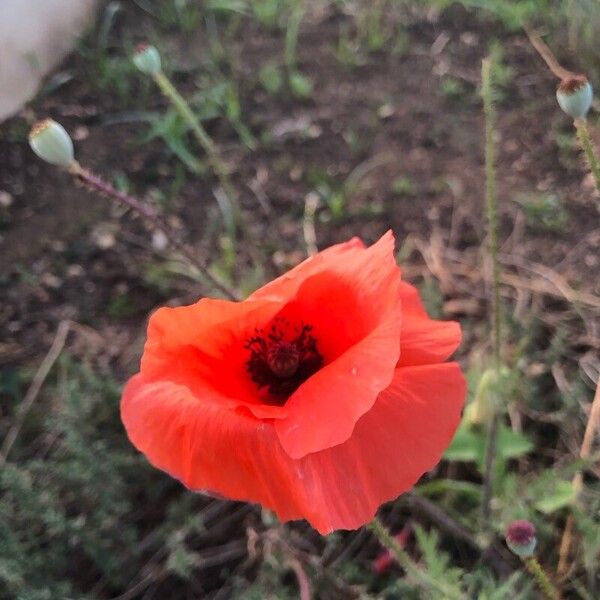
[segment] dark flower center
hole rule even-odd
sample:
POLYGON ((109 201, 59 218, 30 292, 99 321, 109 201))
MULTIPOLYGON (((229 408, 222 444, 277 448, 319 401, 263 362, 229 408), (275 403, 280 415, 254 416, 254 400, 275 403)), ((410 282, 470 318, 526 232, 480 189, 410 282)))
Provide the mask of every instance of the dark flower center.
POLYGON ((282 342, 272 344, 267 353, 267 363, 274 375, 283 379, 291 377, 297 372, 300 361, 300 354, 296 345, 292 343, 282 342))
POLYGON ((317 348, 317 339, 311 334, 312 326, 303 324, 293 327, 286 319, 276 318, 266 332, 262 329, 257 329, 252 337, 248 339, 244 347, 251 354, 246 362, 246 368, 252 380, 259 389, 266 388, 270 395, 269 403, 283 405, 289 396, 305 381, 322 367, 323 359, 317 348))

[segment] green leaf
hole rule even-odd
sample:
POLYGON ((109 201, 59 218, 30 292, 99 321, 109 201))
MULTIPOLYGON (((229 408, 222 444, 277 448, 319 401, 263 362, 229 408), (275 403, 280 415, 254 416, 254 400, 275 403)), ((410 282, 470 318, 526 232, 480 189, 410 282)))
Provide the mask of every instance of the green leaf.
POLYGON ((449 492, 455 493, 469 498, 476 502, 480 501, 482 493, 481 486, 477 484, 465 481, 460 481, 452 479, 436 479, 420 485, 414 491, 424 496, 431 497, 446 494, 449 492))
POLYGON ((241 14, 247 14, 247 7, 246 3, 242 0, 211 0, 208 6, 209 9, 218 12, 233 12, 241 14))
POLYGON ((534 448, 534 444, 523 434, 512 430, 502 423, 498 429, 497 452, 499 456, 505 459, 517 458, 530 452, 534 448))
POLYGON ((306 76, 298 72, 292 72, 289 78, 289 82, 290 88, 292 92, 296 97, 300 98, 305 99, 311 96, 312 91, 313 87, 312 81, 306 76))
MULTIPOLYGON (((460 426, 450 446, 443 455, 446 460, 454 461, 475 462, 481 471, 485 460, 486 430, 471 428, 464 421, 460 426)), ((498 428, 496 453, 498 457, 504 460, 516 458, 524 455, 531 451, 534 447, 533 443, 522 433, 512 431, 506 424, 500 424, 498 428)))
POLYGON ((570 481, 559 480, 556 484, 555 489, 551 493, 540 500, 534 505, 537 510, 545 514, 550 514, 568 506, 574 501, 574 492, 572 484, 570 481))
POLYGON ((277 65, 265 65, 260 69, 259 77, 262 85, 269 93, 276 94, 280 91, 283 85, 283 78, 281 70, 277 65))
POLYGON ((461 424, 444 456, 445 459, 451 461, 461 461, 482 463, 485 450, 485 443, 484 438, 481 432, 469 429, 465 424, 461 424))

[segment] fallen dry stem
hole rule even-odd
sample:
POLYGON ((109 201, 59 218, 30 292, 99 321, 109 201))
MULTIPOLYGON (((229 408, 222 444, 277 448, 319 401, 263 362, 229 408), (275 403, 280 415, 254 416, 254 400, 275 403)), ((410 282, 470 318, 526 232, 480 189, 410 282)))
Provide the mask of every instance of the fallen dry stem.
POLYGON ((543 41, 538 34, 526 25, 524 25, 523 28, 527 35, 531 44, 534 47, 546 64, 551 72, 558 78, 562 80, 577 77, 579 74, 570 71, 561 66, 548 46, 543 41))
MULTIPOLYGON (((600 309, 600 297, 588 292, 575 290, 560 274, 548 267, 531 261, 517 260, 513 257, 501 254, 499 258, 502 264, 525 269, 539 276, 539 278, 529 279, 503 270, 500 277, 502 284, 518 289, 524 289, 532 292, 563 299, 571 303, 596 309, 600 309)), ((414 246, 422 256, 429 271, 444 283, 445 292, 451 293, 452 288, 456 289, 457 285, 452 275, 457 275, 465 278, 472 282, 481 281, 491 281, 491 275, 482 271, 478 265, 468 263, 461 254, 450 249, 441 247, 435 248, 419 238, 411 238, 414 246)), ((404 266, 404 271, 408 274, 409 267, 404 266)))
MULTIPOLYGON (((591 454, 593 442, 595 435, 600 429, 600 376, 599 374, 594 397, 591 407, 579 455, 583 459, 589 459, 591 454)), ((569 559, 573 540, 574 524, 575 526, 573 515, 569 515, 565 527, 561 541, 557 571, 558 577, 562 577, 569 571, 569 559)), ((574 497, 576 502, 583 488, 583 477, 581 471, 577 471, 574 476, 572 482, 574 497)))
POLYGON ((299 596, 300 600, 311 600, 312 597, 309 579, 300 561, 296 558, 290 558, 288 561, 288 565, 293 571, 298 582, 299 590, 299 596))
POLYGON ((60 321, 58 328, 51 346, 48 352, 34 376, 31 384, 27 391, 18 411, 15 421, 5 437, 0 453, 0 467, 6 463, 9 454, 18 436, 28 414, 35 402, 48 375, 63 349, 70 329, 71 323, 68 321, 60 321))

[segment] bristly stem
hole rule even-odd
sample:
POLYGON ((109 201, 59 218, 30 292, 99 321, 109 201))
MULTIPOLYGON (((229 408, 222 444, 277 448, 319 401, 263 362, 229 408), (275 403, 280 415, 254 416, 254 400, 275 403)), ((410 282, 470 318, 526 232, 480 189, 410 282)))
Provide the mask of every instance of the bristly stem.
POLYGON ((586 119, 579 118, 574 120, 574 124, 576 128, 578 140, 585 155, 596 185, 596 189, 600 192, 600 163, 592 142, 586 119))
POLYGON ((453 591, 448 589, 442 584, 430 576, 416 564, 410 556, 391 534, 387 528, 378 517, 375 517, 367 526, 375 535, 383 547, 387 549, 404 571, 413 584, 438 595, 431 597, 442 597, 447 599, 459 597, 453 591))
POLYGON ((548 600, 560 600, 560 594, 550 580, 548 576, 535 557, 523 558, 524 564, 529 573, 534 577, 544 596, 548 600))
POLYGON ((222 160, 216 147, 212 140, 187 102, 164 73, 160 71, 152 76, 156 83, 165 96, 169 99, 177 111, 191 129, 197 140, 205 151, 222 188, 237 212, 238 212, 238 199, 237 194, 229 178, 226 167, 222 160))
MULTIPOLYGON (((496 117, 493 100, 492 62, 489 58, 482 61, 482 94, 485 122, 485 164, 486 186, 486 212, 488 224, 489 253, 492 261, 492 329, 494 366, 498 375, 501 365, 501 331, 502 321, 500 287, 501 273, 499 260, 498 227, 498 210, 496 190, 496 151, 494 138, 496 117)), ((488 523, 489 519, 492 495, 493 477, 499 416, 497 407, 493 406, 493 413, 489 426, 486 440, 484 474, 484 483, 482 507, 484 523, 488 523)))
POLYGON ((499 258, 498 227, 498 210, 496 188, 496 151, 494 138, 496 117, 493 99, 492 64, 490 59, 485 59, 482 64, 482 92, 485 120, 485 164, 486 186, 486 214, 488 223, 489 251, 492 261, 492 281, 493 287, 492 310, 492 319, 494 359, 498 368, 501 362, 501 307, 500 284, 501 274, 499 258))
POLYGON ((69 168, 69 172, 78 180, 94 191, 103 196, 108 197, 133 210, 149 222, 157 230, 161 231, 167 238, 172 246, 177 250, 217 289, 228 299, 238 300, 236 293, 215 277, 209 270, 205 263, 199 259, 186 245, 179 241, 175 232, 161 220, 159 216, 143 201, 136 197, 118 190, 108 182, 81 166, 78 162, 74 161, 69 168))

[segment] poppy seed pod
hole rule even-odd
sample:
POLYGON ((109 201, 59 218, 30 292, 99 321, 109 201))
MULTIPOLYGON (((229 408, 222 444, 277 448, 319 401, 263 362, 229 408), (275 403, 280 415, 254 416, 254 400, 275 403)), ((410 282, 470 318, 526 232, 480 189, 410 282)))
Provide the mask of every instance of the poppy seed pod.
POLYGON ((72 141, 66 130, 58 123, 51 119, 46 119, 37 123, 31 130, 29 137, 29 142, 30 146, 36 155, 43 160, 51 164, 64 167, 68 167, 74 161, 74 150, 72 141))
POLYGON ((506 531, 506 542, 509 548, 513 553, 522 558, 529 558, 533 555, 537 542, 535 527, 532 523, 526 520, 516 520, 509 524, 506 531))
POLYGON ((148 44, 139 44, 137 47, 133 55, 133 61, 136 67, 143 73, 150 75, 155 75, 162 71, 161 59, 160 54, 156 47, 148 44))
POLYGON ((563 80, 558 87, 556 94, 559 105, 563 111, 574 119, 581 118, 585 118, 591 106, 593 98, 593 91, 591 85, 585 76, 580 75, 563 80))

